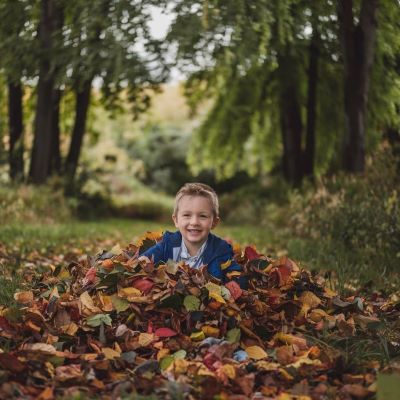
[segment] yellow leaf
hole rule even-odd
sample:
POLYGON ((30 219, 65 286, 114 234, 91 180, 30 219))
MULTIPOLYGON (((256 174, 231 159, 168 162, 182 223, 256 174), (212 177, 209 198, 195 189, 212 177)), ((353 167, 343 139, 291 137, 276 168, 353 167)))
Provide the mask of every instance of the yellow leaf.
POLYGON ((218 328, 211 326, 207 325, 203 325, 201 329, 207 337, 214 337, 218 338, 220 334, 220 330, 218 328))
POLYGON ((308 320, 309 319, 312 321, 317 323, 317 322, 321 321, 324 317, 328 317, 329 316, 324 310, 320 309, 317 308, 317 309, 312 310, 308 316, 308 320))
POLYGON ((194 341, 200 341, 204 339, 205 339, 205 335, 203 331, 199 331, 201 332, 194 332, 190 335, 190 339, 194 341))
POLYGON ((293 363, 286 365, 286 367, 300 368, 299 367, 304 364, 311 365, 321 365, 321 361, 318 359, 311 360, 310 358, 301 358, 293 363))
POLYGON ((222 296, 220 294, 212 292, 213 293, 209 293, 209 297, 214 299, 218 302, 221 303, 226 304, 226 302, 222 296))
POLYGON ((174 371, 176 375, 185 374, 187 371, 189 364, 189 363, 187 360, 183 359, 175 359, 173 363, 174 369, 174 371))
POLYGON ((68 334, 66 335, 74 336, 78 329, 79 329, 78 325, 73 322, 70 322, 69 324, 61 326, 60 329, 63 333, 68 334))
POLYGON ((233 272, 229 272, 226 274, 228 279, 232 279, 233 277, 240 276, 241 274, 241 272, 239 271, 231 271, 233 272))
POLYGON ((102 293, 98 293, 99 301, 100 299, 101 309, 105 312, 111 312, 113 309, 113 305, 111 296, 105 295, 100 294, 102 293))
POLYGON ((234 379, 236 378, 236 370, 233 365, 229 364, 224 364, 222 367, 223 372, 225 373, 228 378, 233 380, 234 379))
POLYGON ((216 293, 220 295, 221 293, 221 286, 218 285, 214 283, 210 282, 205 285, 205 286, 210 294, 212 293, 216 293))
POLYGON ((232 264, 232 260, 228 260, 224 263, 223 263, 220 265, 221 269, 221 270, 225 270, 226 269, 232 264))
POLYGON ((101 309, 94 305, 94 303, 87 290, 80 295, 80 301, 82 305, 82 310, 84 315, 89 315, 95 313, 101 313, 101 309))
POLYGON ((107 360, 108 359, 111 360, 117 357, 120 357, 120 353, 111 348, 107 347, 103 347, 105 348, 102 348, 102 352, 105 356, 107 360))
POLYGON ((269 356, 268 355, 260 346, 255 346, 257 345, 253 346, 250 346, 245 349, 245 350, 249 356, 251 358, 255 360, 260 360, 269 356))
POLYGON ((321 303, 321 299, 315 295, 315 294, 310 291, 306 291, 301 294, 301 295, 299 299, 300 300, 302 304, 302 308, 300 312, 300 315, 305 315, 308 311, 309 310, 317 307, 321 303))
POLYGON ((156 338, 154 334, 148 333, 140 333, 138 340, 140 346, 145 347, 147 346, 155 340, 156 340, 156 338))
POLYGON ((273 371, 280 370, 278 369, 282 366, 278 363, 265 361, 266 360, 261 360, 256 363, 257 368, 267 371, 273 371))
POLYGON ((290 381, 294 380, 294 377, 285 370, 286 369, 280 368, 279 371, 281 375, 285 380, 290 381))
POLYGON ((118 296, 124 298, 128 298, 134 296, 141 296, 142 294, 142 292, 140 290, 133 287, 129 287, 125 288, 120 288, 118 291, 118 296))
POLYGON ((327 287, 325 287, 325 295, 329 297, 329 298, 333 298, 333 297, 337 296, 337 292, 334 291, 327 287))
POLYGON ((60 281, 65 281, 72 277, 71 276, 69 272, 66 268, 63 267, 57 277, 60 281))
POLYGON ((280 333, 275 334, 274 339, 276 340, 284 343, 298 346, 300 350, 304 350, 307 349, 307 343, 305 339, 289 334, 286 334, 282 332, 278 332, 280 333))
POLYGON ((163 348, 159 350, 157 354, 157 361, 159 361, 166 356, 169 355, 170 351, 171 350, 167 348, 163 348))

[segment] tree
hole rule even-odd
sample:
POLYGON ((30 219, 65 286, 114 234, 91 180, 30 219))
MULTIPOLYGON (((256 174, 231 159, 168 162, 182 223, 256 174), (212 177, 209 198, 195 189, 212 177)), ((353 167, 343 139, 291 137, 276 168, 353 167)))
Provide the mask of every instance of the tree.
POLYGON ((362 0, 359 14, 357 18, 358 22, 355 22, 353 0, 338 0, 338 18, 340 26, 344 65, 344 93, 345 115, 344 167, 348 172, 363 172, 365 165, 365 155, 366 117, 369 85, 374 58, 377 24, 378 0, 362 0))
POLYGON ((4 0, 0 2, 0 19, 3 21, 0 27, 0 52, 2 55, 0 62, 0 66, 6 78, 7 86, 8 122, 9 144, 9 175, 11 180, 19 181, 23 179, 24 173, 24 137, 23 98, 24 90, 22 79, 25 76, 29 76, 32 72, 32 64, 34 64, 34 56, 30 56, 30 52, 32 51, 31 26, 28 22, 32 16, 31 12, 32 6, 31 1, 21 1, 17 2, 9 0, 4 0))
POLYGON ((205 64, 189 78, 189 88, 193 99, 202 98, 204 94, 214 94, 216 98, 213 109, 198 132, 192 152, 192 164, 199 163, 208 168, 207 160, 219 170, 221 175, 230 175, 237 169, 246 168, 246 159, 241 158, 243 151, 252 149, 258 160, 256 169, 276 164, 277 154, 282 148, 281 169, 286 179, 294 184, 299 184, 304 174, 313 175, 316 120, 317 96, 319 31, 324 28, 318 18, 322 8, 316 6, 308 7, 297 1, 271 2, 260 0, 252 3, 237 1, 234 7, 227 7, 223 1, 208 2, 202 9, 195 1, 181 1, 175 9, 178 15, 169 38, 179 43, 179 56, 184 62, 188 60, 205 64), (307 109, 307 137, 304 139, 304 127, 303 114, 307 109), (304 67, 307 57, 306 48, 311 48, 309 59, 310 66, 307 71, 304 67), (312 35, 306 33, 307 24, 313 26, 312 35), (308 79, 308 100, 303 82, 308 79), (193 35, 188 34, 188 26, 195 27, 193 35), (280 144, 276 136, 276 132, 281 132, 280 144))
POLYGON ((122 94, 132 104, 134 115, 144 111, 150 104, 150 90, 158 87, 167 78, 167 70, 159 67, 163 59, 158 42, 152 40, 148 32, 149 8, 151 1, 143 2, 121 1, 117 4, 109 0, 103 0, 95 2, 76 2, 69 10, 69 17, 72 24, 68 41, 77 45, 71 48, 72 67, 72 75, 71 86, 76 98, 75 117, 70 145, 65 164, 66 173, 70 183, 74 180, 84 137, 87 117, 89 109, 93 82, 96 77, 101 80, 102 99, 110 110, 117 105, 122 94), (146 54, 139 54, 135 46, 140 41, 146 54))
POLYGON ((62 29, 64 16, 61 0, 41 0, 40 5, 40 20, 38 30, 38 37, 40 54, 39 63, 39 77, 37 89, 37 99, 34 129, 34 139, 32 151, 29 177, 31 182, 38 184, 44 183, 52 171, 52 161, 54 157, 54 149, 56 149, 56 160, 58 157, 58 142, 57 113, 59 109, 58 105, 60 98, 59 94, 56 90, 56 83, 59 61, 56 56, 62 45, 62 29))

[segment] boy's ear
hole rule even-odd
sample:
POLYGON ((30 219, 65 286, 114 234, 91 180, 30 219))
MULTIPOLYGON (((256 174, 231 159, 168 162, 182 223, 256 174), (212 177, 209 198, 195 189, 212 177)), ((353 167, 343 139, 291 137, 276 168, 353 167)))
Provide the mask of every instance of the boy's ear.
POLYGON ((177 216, 174 214, 172 215, 172 219, 174 223, 176 228, 178 228, 177 216))
POLYGON ((220 221, 220 218, 219 217, 215 217, 213 220, 212 226, 211 229, 213 229, 217 226, 220 221))

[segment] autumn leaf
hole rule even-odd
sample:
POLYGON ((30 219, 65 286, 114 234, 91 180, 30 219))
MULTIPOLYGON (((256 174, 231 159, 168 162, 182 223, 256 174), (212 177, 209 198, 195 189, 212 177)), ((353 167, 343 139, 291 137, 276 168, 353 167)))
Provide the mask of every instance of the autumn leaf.
POLYGON ((201 302, 200 299, 192 295, 189 295, 184 298, 183 304, 187 311, 195 311, 199 310, 201 302))
POLYGON ((244 253, 246 258, 250 261, 260 258, 260 256, 257 252, 255 248, 256 247, 251 246, 247 246, 245 249, 244 253))
POLYGON ((14 294, 14 298, 18 303, 26 305, 32 303, 34 299, 33 292, 31 291, 25 291, 21 292, 18 292, 14 294))
POLYGON ((237 300, 242 294, 242 290, 239 285, 239 284, 234 281, 230 281, 225 284, 225 286, 229 291, 234 300, 237 300))
POLYGON ((261 347, 257 346, 250 346, 245 348, 246 353, 250 356, 249 357, 255 360, 260 360, 268 357, 268 355, 261 347))
POLYGON ((165 328, 167 327, 163 328, 159 328, 155 330, 154 334, 159 337, 172 337, 177 335, 178 333, 175 331, 169 328, 165 328))

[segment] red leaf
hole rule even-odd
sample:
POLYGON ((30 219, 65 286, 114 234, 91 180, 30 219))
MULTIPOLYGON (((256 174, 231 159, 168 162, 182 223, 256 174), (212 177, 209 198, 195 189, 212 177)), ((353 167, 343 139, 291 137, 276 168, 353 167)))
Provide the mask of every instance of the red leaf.
POLYGON ((238 283, 234 281, 231 281, 227 283, 226 282, 225 286, 230 292, 234 300, 236 300, 242 295, 242 291, 238 283))
POLYGON ((177 332, 169 328, 159 328, 154 331, 155 335, 159 337, 172 337, 177 335, 177 332))
POLYGON ((96 279, 96 273, 97 271, 95 267, 91 267, 87 272, 84 279, 83 284, 85 285, 94 283, 96 279))
POLYGON ((133 282, 132 286, 137 289, 141 291, 145 294, 147 294, 150 292, 154 285, 154 283, 152 280, 144 278, 140 279, 139 279, 133 282))
POLYGON ((17 357, 9 353, 0 353, 0 365, 1 367, 10 371, 14 373, 20 373, 26 369, 26 365, 20 361, 17 357))
POLYGON ((249 261, 260 258, 260 254, 258 254, 254 247, 248 246, 245 248, 245 252, 244 252, 246 257, 249 261))

